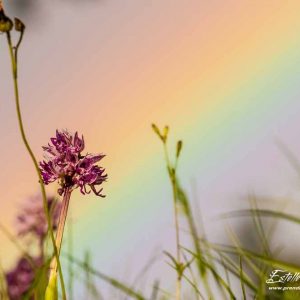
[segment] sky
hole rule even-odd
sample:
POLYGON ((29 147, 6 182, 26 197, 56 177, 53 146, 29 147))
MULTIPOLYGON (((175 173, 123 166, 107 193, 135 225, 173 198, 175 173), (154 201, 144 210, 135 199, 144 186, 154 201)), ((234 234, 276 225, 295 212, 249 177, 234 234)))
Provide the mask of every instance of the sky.
MULTIPOLYGON (((227 1, 171 0, 157 1, 117 0, 63 1, 55 0, 50 3, 38 1, 30 6, 11 4, 4 0, 8 14, 20 16, 27 26, 20 51, 19 68, 22 113, 28 138, 37 157, 42 160, 42 148, 57 129, 66 128, 73 132, 78 131, 85 136, 87 152, 99 152, 107 154, 102 165, 107 169, 108 181, 104 186, 105 200, 92 195, 82 196, 78 191, 72 195, 71 208, 76 255, 81 258, 85 250, 90 250, 96 267, 111 275, 121 277, 130 273, 136 274, 154 253, 161 253, 162 249, 174 250, 174 237, 171 192, 163 159, 162 145, 151 130, 151 123, 170 126, 170 151, 174 154, 175 142, 182 138, 184 146, 179 166, 179 176, 194 203, 200 206, 207 230, 213 240, 224 235, 222 223, 214 220, 221 213, 247 206, 247 195, 251 192, 269 199, 260 204, 274 208, 281 205, 281 199, 290 199, 289 209, 300 214, 298 202, 299 190, 298 177, 275 143, 280 140, 297 154, 300 150, 299 123, 300 36, 299 1, 227 1)), ((38 191, 37 177, 19 134, 14 104, 8 52, 4 36, 0 36, 0 114, 1 158, 0 186, 2 191, 0 206, 0 221, 13 232, 15 215, 22 201, 38 191)), ((0 232, 0 257, 4 266, 10 267, 18 252, 0 232)), ((158 276, 169 268, 165 263, 153 267, 154 276, 158 276)), ((49 193, 55 192, 55 186, 48 186, 49 193)))

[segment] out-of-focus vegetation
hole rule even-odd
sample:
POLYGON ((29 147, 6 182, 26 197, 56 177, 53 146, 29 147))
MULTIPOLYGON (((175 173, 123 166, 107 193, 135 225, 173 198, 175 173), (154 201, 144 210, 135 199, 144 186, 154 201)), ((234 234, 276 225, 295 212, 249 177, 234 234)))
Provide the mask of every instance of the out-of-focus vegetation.
MULTIPOLYGON (((86 299, 136 299, 140 300, 193 299, 300 299, 300 265, 289 260, 280 260, 278 250, 273 248, 269 239, 276 234, 276 224, 280 221, 289 222, 300 226, 300 218, 282 211, 260 208, 256 197, 252 195, 250 199, 250 208, 231 212, 221 215, 221 219, 240 218, 251 220, 252 225, 248 230, 256 241, 256 245, 247 245, 248 236, 241 236, 228 226, 228 237, 230 241, 226 244, 212 242, 204 231, 199 229, 200 220, 195 218, 195 212, 187 195, 179 180, 178 165, 183 146, 182 140, 177 142, 173 160, 168 148, 169 127, 160 130, 155 124, 151 126, 162 143, 168 177, 173 194, 174 221, 176 249, 165 249, 164 253, 166 262, 174 271, 174 290, 161 286, 159 278, 148 286, 151 287, 145 290, 134 284, 130 285, 105 274, 93 267, 92 260, 88 252, 83 260, 73 256, 71 247, 59 256, 54 240, 56 228, 55 216, 52 206, 48 204, 41 175, 34 155, 27 140, 23 125, 19 102, 18 79, 18 50, 23 38, 25 26, 18 18, 14 22, 6 16, 0 5, 0 31, 6 36, 11 59, 17 115, 22 139, 37 171, 42 194, 40 207, 22 211, 20 220, 36 243, 35 247, 28 248, 18 233, 12 233, 0 223, 0 229, 15 246, 19 250, 20 256, 12 270, 5 270, 0 266, 0 300, 43 299, 48 282, 49 265, 54 256, 58 261, 61 287, 58 294, 58 298, 74 300, 78 298, 74 277, 83 282, 86 288, 86 299), (111 295, 103 294, 97 283, 99 279, 118 292, 111 295), (65 286, 60 266, 60 259, 67 263, 68 282, 65 286), (17 43, 13 44, 11 34, 13 27, 18 34, 17 43), (53 248, 49 247, 48 240, 52 240, 53 248), (189 239, 182 239, 183 235, 189 239)), ((24 10, 39 4, 30 0, 19 0, 12 3, 24 10)), ((300 165, 294 155, 281 145, 281 147, 297 172, 300 165)), ((56 300, 55 292, 49 299, 56 300)), ((148 272, 146 267, 142 273, 148 272)))
MULTIPOLYGON (((248 237, 239 238, 239 233, 234 231, 231 227, 227 227, 228 237, 231 242, 226 244, 222 244, 210 242, 205 232, 199 230, 199 220, 195 220, 194 213, 189 200, 179 181, 177 171, 179 158, 183 147, 181 140, 177 144, 173 162, 168 151, 167 144, 169 131, 167 127, 161 132, 158 127, 152 126, 163 143, 167 170, 173 192, 175 228, 177 225, 176 236, 176 249, 165 249, 164 253, 166 261, 174 271, 176 279, 174 283, 174 290, 168 290, 159 284, 159 278, 150 285, 150 290, 144 291, 138 285, 131 285, 111 277, 94 268, 89 254, 82 260, 67 252, 62 253, 62 259, 69 263, 67 290, 67 299, 76 299, 76 284, 74 284, 74 273, 82 274, 76 279, 84 282, 87 297, 91 299, 136 299, 140 300, 171 299, 299 299, 300 265, 286 261, 278 259, 278 249, 272 249, 269 241, 276 232, 276 225, 280 220, 300 225, 300 218, 282 211, 258 208, 259 200, 253 195, 249 196, 249 202, 250 208, 231 212, 222 215, 219 219, 238 218, 249 219, 252 223, 250 230, 256 239, 256 244, 246 246, 244 242, 248 237), (102 281, 119 292, 110 295, 104 294, 99 287, 98 280, 102 281), (182 235, 189 235, 190 243, 186 239, 181 243, 182 235), (183 229, 183 225, 187 225, 187 229, 183 229)), ((1 229, 22 254, 21 261, 27 260, 33 272, 30 283, 20 298, 9 298, 11 282, 7 280, 9 272, 1 269, 0 284, 2 299, 42 299, 43 292, 47 283, 47 274, 51 253, 45 254, 45 261, 37 261, 23 246, 20 239, 1 225, 1 229)), ((23 275, 21 269, 18 275, 23 275)), ((146 267, 143 272, 148 272, 146 267)), ((21 279, 20 284, 24 284, 21 279)))

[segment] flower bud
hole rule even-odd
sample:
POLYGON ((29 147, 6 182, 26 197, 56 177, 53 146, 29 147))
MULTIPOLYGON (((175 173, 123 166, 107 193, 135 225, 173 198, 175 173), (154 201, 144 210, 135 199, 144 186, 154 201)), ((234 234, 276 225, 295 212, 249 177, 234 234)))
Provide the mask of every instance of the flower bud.
POLYGON ((45 300, 58 300, 57 280, 57 275, 55 274, 51 275, 50 276, 49 283, 46 289, 45 298, 45 300))
POLYGON ((21 32, 23 32, 25 29, 25 25, 20 19, 16 18, 15 17, 14 22, 15 30, 21 32))
POLYGON ((169 130, 168 126, 165 126, 163 134, 161 134, 160 130, 158 128, 155 124, 152 124, 152 128, 154 131, 159 137, 162 141, 164 143, 166 142, 168 131, 169 130))
POLYGON ((164 127, 163 136, 164 140, 167 140, 168 133, 169 131, 169 127, 167 126, 164 127))
POLYGON ((11 31, 11 30, 13 26, 13 22, 6 16, 2 8, 0 11, 0 32, 4 33, 7 32, 11 31))
POLYGON ((152 126, 153 131, 161 138, 162 137, 159 130, 157 126, 153 123, 152 126))
POLYGON ((176 157, 178 158, 181 152, 182 148, 182 142, 180 139, 177 143, 176 157))

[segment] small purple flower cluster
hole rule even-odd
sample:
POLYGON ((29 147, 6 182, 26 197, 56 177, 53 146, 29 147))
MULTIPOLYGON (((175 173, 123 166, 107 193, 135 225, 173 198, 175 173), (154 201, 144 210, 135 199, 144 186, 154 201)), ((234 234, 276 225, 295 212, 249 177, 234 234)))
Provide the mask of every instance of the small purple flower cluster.
MULTIPOLYGON (((7 289, 8 295, 10 300, 18 300, 23 299, 25 295, 29 292, 31 286, 32 286, 35 276, 35 272, 37 268, 41 267, 42 263, 41 259, 37 259, 31 262, 27 259, 29 258, 21 257, 17 263, 14 269, 5 274, 7 285, 7 289)), ((34 299, 28 295, 31 298, 26 299, 34 299)))
POLYGON ((50 143, 43 148, 46 153, 45 160, 40 163, 40 168, 44 183, 48 184, 57 180, 60 185, 58 192, 61 196, 65 193, 67 189, 74 189, 79 187, 82 194, 89 194, 91 189, 97 196, 105 197, 101 194, 102 188, 97 191, 95 187, 102 184, 107 178, 107 174, 105 174, 105 169, 95 164, 106 155, 98 154, 97 155, 91 154, 82 155, 85 146, 83 137, 79 138, 77 131, 74 136, 67 131, 56 131, 56 136, 50 139, 50 143), (86 189, 90 186, 90 190, 86 189))
MULTIPOLYGON (((48 225, 43 205, 43 201, 40 195, 37 195, 32 197, 28 198, 28 202, 23 208, 20 214, 17 215, 17 232, 19 236, 27 236, 30 234, 32 234, 40 240, 42 240, 46 237, 48 230, 48 225)), ((58 223, 61 207, 61 202, 57 201, 54 197, 48 197, 47 199, 48 209, 51 216, 53 230, 56 230, 58 223)))

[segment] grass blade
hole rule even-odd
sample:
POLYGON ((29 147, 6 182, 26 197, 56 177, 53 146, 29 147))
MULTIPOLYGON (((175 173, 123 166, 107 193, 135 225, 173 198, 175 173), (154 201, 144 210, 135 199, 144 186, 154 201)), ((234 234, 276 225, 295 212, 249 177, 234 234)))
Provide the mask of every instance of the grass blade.
POLYGON ((115 288, 121 291, 127 295, 132 297, 133 299, 140 300, 146 300, 146 299, 140 292, 136 291, 132 288, 121 282, 109 276, 102 273, 95 269, 90 266, 86 266, 85 263, 77 259, 70 255, 66 254, 64 254, 65 257, 72 262, 84 270, 88 271, 91 274, 99 278, 108 283, 115 288))

